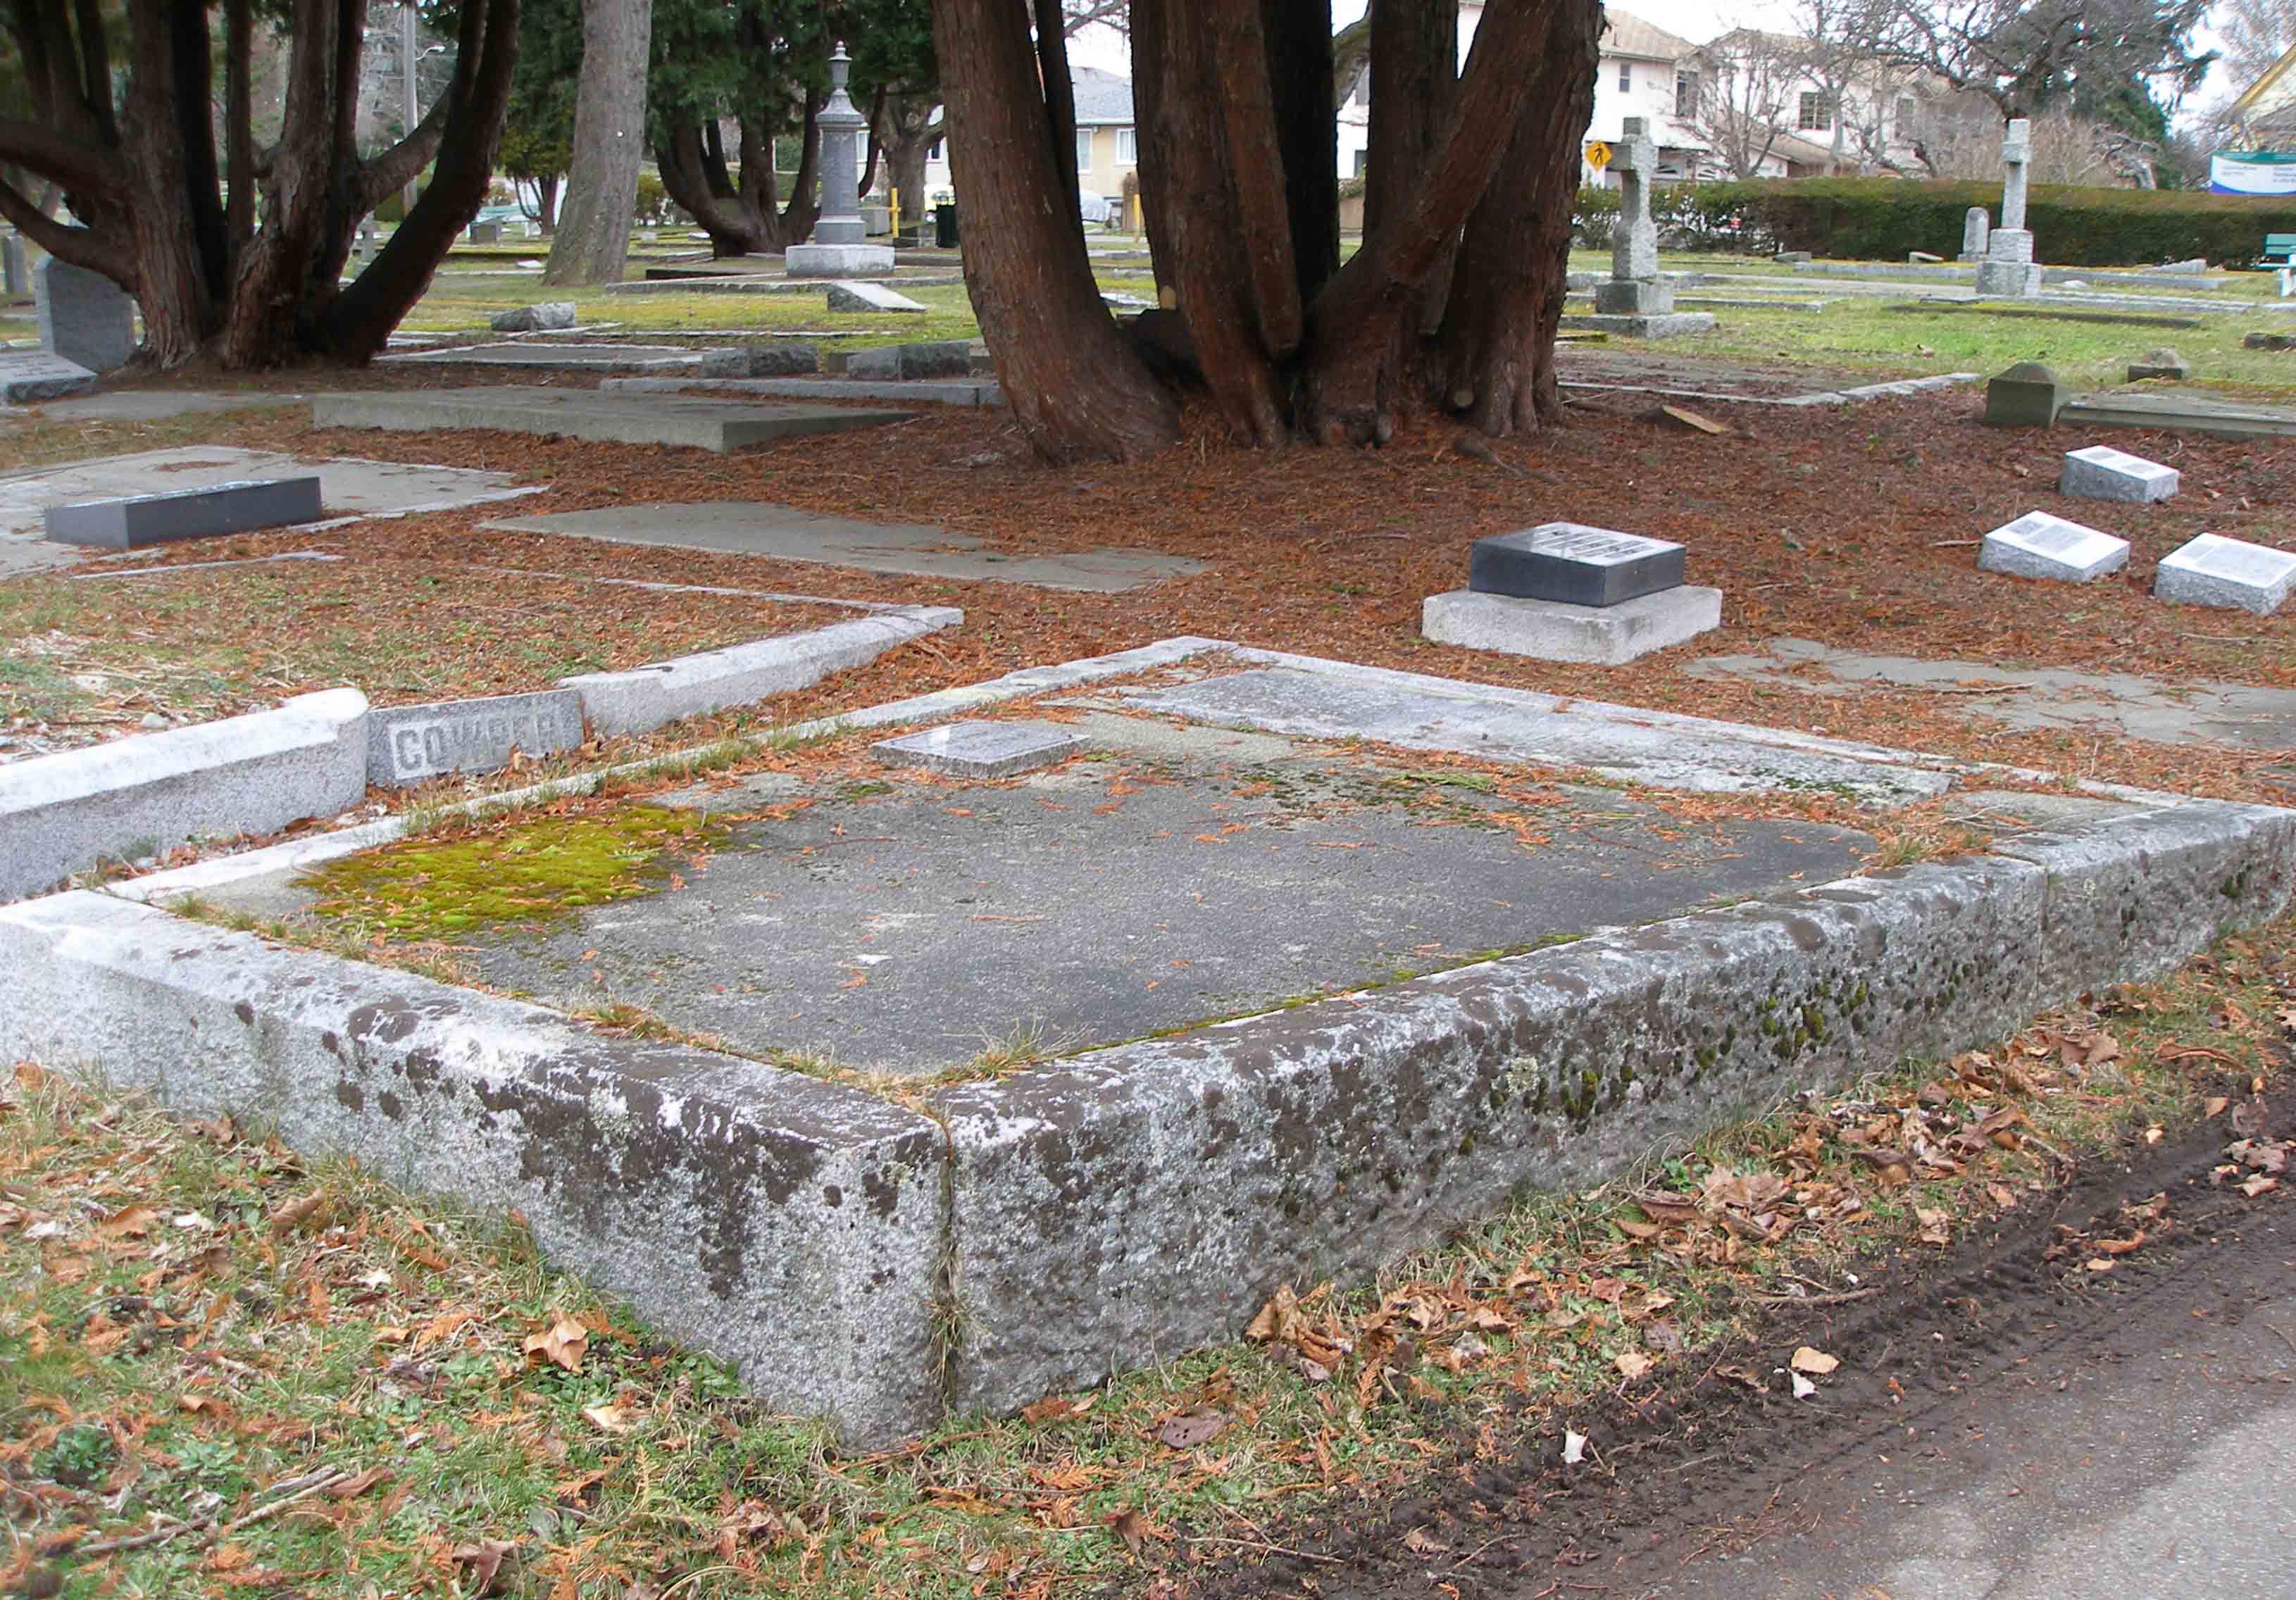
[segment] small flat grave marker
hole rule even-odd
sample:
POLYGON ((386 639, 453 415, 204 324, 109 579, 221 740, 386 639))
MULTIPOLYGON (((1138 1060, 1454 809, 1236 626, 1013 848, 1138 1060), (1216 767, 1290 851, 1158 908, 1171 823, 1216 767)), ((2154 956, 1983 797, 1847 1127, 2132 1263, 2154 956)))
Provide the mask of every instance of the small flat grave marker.
POLYGON ((1471 552, 1469 588, 1472 592, 1605 608, 1684 584, 1685 554, 1682 545, 1571 522, 1553 522, 1525 530, 1475 540, 1471 552))
POLYGON ((2058 490, 2068 496, 2133 503, 2164 501, 2178 493, 2181 474, 2177 470, 2102 445, 2066 453, 2058 490))
POLYGON ((533 757, 578 748, 584 735, 581 694, 575 690, 553 690, 529 693, 373 709, 368 715, 368 782, 378 785, 406 786, 450 774, 490 772, 509 766, 513 750, 533 757))
POLYGON ((964 777, 994 779, 1056 763, 1085 748, 1091 741, 1058 725, 1040 722, 966 721, 946 725, 873 745, 873 753, 888 764, 922 767, 964 777))
POLYGON ((1980 570, 2044 579, 2082 583, 2121 569, 2130 557, 2128 542, 2038 510, 1988 533, 1981 543, 1978 563, 1980 570))
POLYGON ((67 397, 86 391, 94 386, 96 375, 80 364, 42 351, 20 351, 0 354, 0 398, 10 404, 25 404, 67 397))
POLYGON ((245 480, 149 495, 52 506, 44 510, 45 537, 53 541, 114 549, 134 549, 169 542, 317 521, 322 515, 320 479, 315 474, 273 480, 245 480))
POLYGON ((2276 612, 2296 584, 2296 554, 2204 532, 2161 561, 2156 570, 2153 595, 2165 600, 2246 611, 2264 616, 2276 612))
POLYGON ((924 313, 928 308, 879 283, 865 281, 828 283, 826 290, 826 308, 832 312, 877 312, 924 313))

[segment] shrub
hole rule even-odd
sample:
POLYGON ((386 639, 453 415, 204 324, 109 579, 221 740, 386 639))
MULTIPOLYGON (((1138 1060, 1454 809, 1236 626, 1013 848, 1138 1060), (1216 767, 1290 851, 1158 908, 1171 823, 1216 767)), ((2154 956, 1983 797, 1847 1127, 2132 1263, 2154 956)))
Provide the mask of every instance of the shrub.
MULTIPOLYGON (((1823 258, 1902 260, 1911 250, 1952 258, 1960 250, 1966 209, 1977 205, 1997 216, 2002 186, 1988 182, 1915 182, 1889 178, 1813 178, 1684 185, 1662 194, 1660 203, 1687 217, 1676 248, 1698 248, 1700 241, 1729 249, 1808 250, 1823 258)), ((2049 185, 2030 191, 2027 224, 2036 235, 2036 258, 2063 266, 2135 266, 2195 258, 2237 264, 2256 258, 2267 232, 2296 232, 2296 197, 2278 200, 2183 191, 2149 191, 2049 185)))
POLYGON ((633 219, 641 226, 660 226, 668 219, 668 201, 665 185, 654 174, 641 171, 637 177, 633 219))
POLYGON ((1610 249, 1614 244, 1621 200, 1619 192, 1603 186, 1586 186, 1579 189, 1574 208, 1573 223, 1574 242, 1578 246, 1592 250, 1610 249))

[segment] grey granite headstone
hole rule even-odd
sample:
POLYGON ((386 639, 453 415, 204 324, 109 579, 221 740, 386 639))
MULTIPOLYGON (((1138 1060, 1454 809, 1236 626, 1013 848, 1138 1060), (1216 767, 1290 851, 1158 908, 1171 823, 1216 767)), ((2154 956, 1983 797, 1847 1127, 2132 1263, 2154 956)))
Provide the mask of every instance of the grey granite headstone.
POLYGON ((2038 510, 1989 532, 1981 542, 1978 563, 1980 570, 2042 579, 2084 582, 2122 569, 2130 556, 2128 542, 2038 510))
POLYGON ((2181 474, 2177 470, 2102 445, 2066 453, 2058 489, 2069 496, 2134 503, 2165 501, 2178 493, 2181 474))
POLYGON ((949 724, 872 745, 872 751, 883 761, 897 765, 921 766, 957 775, 977 778, 997 778, 1062 761, 1090 744, 1090 740, 1059 725, 1041 722, 967 721, 949 724))
POLYGON ((1471 548, 1470 592, 1605 608, 1684 584, 1686 554, 1681 545, 1572 522, 1553 522, 1529 529, 1476 540, 1471 548))
POLYGON ((819 370, 820 359, 817 347, 810 343, 783 343, 763 342, 703 352, 699 374, 709 379, 741 379, 813 374, 819 370))
POLYGON ((523 332, 544 331, 561 331, 575 327, 578 321, 578 308, 575 302, 543 302, 496 314, 490 319, 490 326, 496 332, 523 332))
POLYGON ((2276 611, 2296 583, 2296 554, 2203 532, 2161 561, 2156 570, 2153 595, 2165 600, 2246 611, 2264 616, 2276 611))
POLYGON ((315 474, 283 479, 241 480, 150 495, 46 507, 45 513, 45 537, 58 542, 116 549, 130 549, 185 539, 217 536, 316 521, 322 515, 320 479, 315 474))
POLYGON ((972 366, 971 347, 965 341, 921 342, 857 351, 846 360, 845 375, 849 378, 885 378, 914 380, 970 376, 972 366))
POLYGON ((826 289, 826 308, 832 312, 861 312, 924 313, 928 308, 877 283, 856 281, 849 283, 832 283, 826 289))
POLYGON ((2018 363, 1988 382, 1985 423, 1997 426, 2053 426, 2070 393, 2058 381, 2052 369, 2037 362, 2018 363))
POLYGON ((33 272, 39 338, 43 349, 99 374, 125 365, 135 351, 135 301, 108 277, 51 257, 42 261, 33 272))
POLYGON ((406 786, 453 773, 480 773, 498 770, 510 764, 513 750, 529 756, 547 755, 579 747, 585 733, 580 692, 558 690, 443 702, 372 709, 367 718, 369 784, 383 786, 406 786))
POLYGON ((24 246, 20 234, 12 230, 0 236, 0 283, 4 283, 4 293, 11 298, 27 293, 29 285, 24 246))
POLYGON ((468 241, 474 244, 492 244, 501 242, 501 228, 500 224, 493 221, 475 221, 470 225, 468 231, 468 241))
POLYGON ((81 393, 94 386, 95 375, 82 365, 43 351, 14 351, 0 353, 0 398, 10 404, 26 404, 81 393))

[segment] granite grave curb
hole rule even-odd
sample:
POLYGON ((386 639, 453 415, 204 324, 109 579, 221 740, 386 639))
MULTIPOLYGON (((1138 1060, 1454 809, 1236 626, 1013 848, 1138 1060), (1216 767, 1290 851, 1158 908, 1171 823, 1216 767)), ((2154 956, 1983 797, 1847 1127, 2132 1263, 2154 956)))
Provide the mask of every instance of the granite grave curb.
POLYGON ((160 852, 198 836, 273 832, 305 817, 333 816, 357 803, 366 791, 368 702, 357 689, 342 688, 295 697, 268 710, 0 765, 0 899, 45 890, 104 860, 160 852))
POLYGON ((941 1403, 932 1292, 944 1252, 943 1136, 930 1120, 870 1095, 744 1059, 597 1034, 545 1009, 216 928, 100 893, 78 891, 0 909, 0 962, 12 972, 12 1003, 0 1010, 0 1054, 149 1090, 169 1108, 191 1114, 258 1113, 299 1151, 348 1153, 392 1182, 522 1214, 550 1259, 621 1293, 656 1325, 738 1362, 750 1385, 787 1409, 836 1417, 847 1442, 866 1448, 914 1431, 941 1403))

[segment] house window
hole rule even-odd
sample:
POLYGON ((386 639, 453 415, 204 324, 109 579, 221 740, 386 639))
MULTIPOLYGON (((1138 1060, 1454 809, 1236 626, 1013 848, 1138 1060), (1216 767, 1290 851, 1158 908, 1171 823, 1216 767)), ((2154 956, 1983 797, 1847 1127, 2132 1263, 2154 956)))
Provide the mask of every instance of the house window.
POLYGON ((1618 86, 1621 92, 1631 92, 1633 86, 1631 63, 1621 60, 1619 70, 1618 86))
POLYGON ((1832 97, 1816 92, 1803 92, 1800 94, 1798 129, 1803 131, 1827 131, 1833 127, 1834 118, 1834 103, 1832 97))
POLYGON ((1367 149, 1357 149, 1353 153, 1353 164, 1352 176, 1360 177, 1365 174, 1367 159, 1367 149))
POLYGON ((1115 136, 1115 161, 1119 166, 1137 165, 1136 129, 1129 127, 1118 128, 1115 136))
POLYGON ((943 160, 943 141, 936 137, 930 145, 928 152, 928 160, 935 162, 943 160))
POLYGON ((1697 115, 1700 93, 1700 77, 1695 71, 1677 71, 1674 115, 1679 119, 1693 119, 1697 115))
POLYGON ((1078 128, 1076 135, 1077 158, 1077 167, 1079 173, 1089 173, 1092 169, 1092 155, 1093 135, 1091 129, 1078 128))

